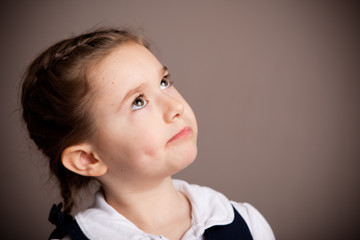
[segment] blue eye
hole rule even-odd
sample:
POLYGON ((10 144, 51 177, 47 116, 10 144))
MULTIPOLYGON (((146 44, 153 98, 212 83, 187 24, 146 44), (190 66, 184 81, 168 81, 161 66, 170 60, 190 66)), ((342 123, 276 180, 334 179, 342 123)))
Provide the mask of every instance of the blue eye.
POLYGON ((132 108, 130 109, 134 110, 137 110, 142 108, 147 105, 147 100, 141 95, 139 96, 134 100, 132 104, 132 108))
POLYGON ((171 80, 170 82, 169 79, 169 75, 165 75, 167 76, 164 76, 160 82, 160 89, 164 90, 165 89, 171 86, 172 84, 171 80))

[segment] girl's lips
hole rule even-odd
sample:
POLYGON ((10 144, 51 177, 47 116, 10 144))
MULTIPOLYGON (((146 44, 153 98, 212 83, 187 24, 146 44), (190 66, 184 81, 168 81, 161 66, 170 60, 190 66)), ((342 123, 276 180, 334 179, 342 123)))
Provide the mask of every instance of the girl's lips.
POLYGON ((185 127, 181 130, 168 141, 168 142, 172 142, 178 139, 184 138, 190 135, 191 133, 192 135, 192 129, 189 127, 185 127))

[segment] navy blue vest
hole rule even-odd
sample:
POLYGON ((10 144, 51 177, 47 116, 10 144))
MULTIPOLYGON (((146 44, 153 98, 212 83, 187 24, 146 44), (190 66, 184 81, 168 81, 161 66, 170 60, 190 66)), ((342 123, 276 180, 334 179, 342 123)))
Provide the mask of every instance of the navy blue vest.
MULTIPOLYGON (((219 225, 211 227, 205 230, 204 236, 206 240, 253 240, 252 236, 246 223, 239 213, 233 208, 235 216, 234 221, 227 225, 219 225)), ((49 237, 49 239, 60 239, 67 235, 70 235, 72 240, 88 240, 88 239, 81 230, 75 219, 68 215, 63 214, 61 210, 62 205, 61 203, 57 206, 54 204, 51 209, 49 217, 49 221, 58 227, 53 231, 49 237)))

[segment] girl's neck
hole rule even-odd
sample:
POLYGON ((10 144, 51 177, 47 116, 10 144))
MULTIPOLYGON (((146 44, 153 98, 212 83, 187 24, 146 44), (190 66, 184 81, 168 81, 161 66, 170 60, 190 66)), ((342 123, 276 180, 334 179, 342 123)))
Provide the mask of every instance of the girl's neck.
POLYGON ((153 234, 165 235, 163 231, 164 229, 169 229, 169 225, 176 226, 175 224, 182 224, 184 229, 186 230, 190 227, 191 219, 191 205, 187 198, 181 193, 174 188, 170 176, 157 183, 159 184, 153 184, 146 188, 136 189, 130 191, 122 192, 121 189, 107 189, 104 187, 106 201, 117 211, 144 231, 153 234))
POLYGON ((151 184, 148 182, 144 182, 143 186, 136 186, 125 188, 120 186, 116 188, 112 186, 111 187, 103 186, 105 194, 105 198, 108 204, 110 205, 122 214, 132 209, 132 208, 136 209, 150 207, 151 209, 158 204, 163 201, 174 200, 168 198, 175 198, 178 196, 179 192, 173 187, 172 182, 170 177, 163 179, 151 184))

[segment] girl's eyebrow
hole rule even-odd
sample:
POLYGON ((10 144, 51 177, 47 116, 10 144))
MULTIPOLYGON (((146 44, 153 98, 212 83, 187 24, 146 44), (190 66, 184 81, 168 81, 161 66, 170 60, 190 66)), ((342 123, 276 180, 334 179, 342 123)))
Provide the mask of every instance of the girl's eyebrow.
MULTIPOLYGON (((129 98, 135 94, 142 91, 144 88, 145 84, 143 83, 134 88, 128 91, 120 103, 116 111, 119 111, 120 109, 129 98)), ((165 66, 163 66, 161 71, 161 73, 162 71, 161 76, 165 74, 166 73, 168 68, 165 66)))
POLYGON ((165 72, 169 71, 167 70, 169 69, 165 66, 162 67, 162 73, 163 71, 162 75, 166 73, 165 72))

